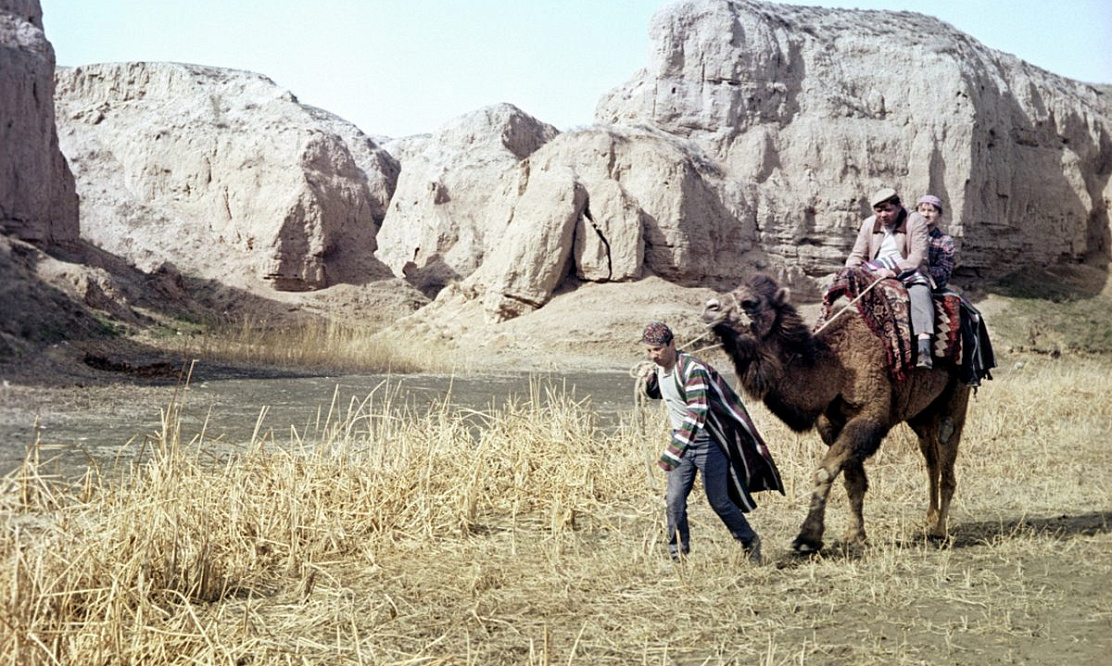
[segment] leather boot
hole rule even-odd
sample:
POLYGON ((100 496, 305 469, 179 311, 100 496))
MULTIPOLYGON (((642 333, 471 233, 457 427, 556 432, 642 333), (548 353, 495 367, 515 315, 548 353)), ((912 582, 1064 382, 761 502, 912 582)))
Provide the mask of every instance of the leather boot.
POLYGON ((920 368, 929 369, 933 368, 930 339, 918 339, 918 350, 916 367, 920 368))

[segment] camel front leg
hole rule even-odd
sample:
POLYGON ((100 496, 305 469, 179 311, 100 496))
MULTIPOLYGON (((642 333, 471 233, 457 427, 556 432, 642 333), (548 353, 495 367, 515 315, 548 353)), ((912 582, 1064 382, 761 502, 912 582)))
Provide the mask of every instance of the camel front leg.
POLYGON ((862 459, 876 450, 886 431, 871 421, 857 420, 846 424, 835 442, 828 449, 815 473, 809 512, 791 546, 796 553, 803 554, 818 552, 822 548, 826 505, 833 482, 848 464, 856 466, 847 482, 854 514, 850 528, 863 539, 865 533, 863 523, 863 501, 866 488, 862 459))
POLYGON ((957 486, 955 468, 959 445, 964 424, 965 413, 963 409, 954 415, 960 420, 955 421, 948 417, 943 420, 939 435, 939 509, 936 523, 931 526, 931 537, 939 540, 947 538, 949 509, 957 486))
POLYGON ((925 460, 928 478, 928 490, 929 500, 927 516, 927 522, 929 533, 933 534, 939 522, 940 511, 939 494, 939 487, 940 471, 937 441, 937 427, 932 426, 919 433, 919 445, 925 460))
POLYGON ((833 482, 842 469, 849 452, 843 443, 836 443, 829 447, 813 477, 813 486, 808 514, 791 546, 796 553, 803 554, 815 553, 821 550, 826 505, 833 482))

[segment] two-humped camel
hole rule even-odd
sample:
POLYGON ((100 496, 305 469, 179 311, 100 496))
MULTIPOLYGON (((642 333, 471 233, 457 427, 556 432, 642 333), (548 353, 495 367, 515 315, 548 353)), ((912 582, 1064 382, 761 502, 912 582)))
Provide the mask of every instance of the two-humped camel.
POLYGON ((803 432, 815 426, 828 449, 815 473, 809 513, 791 547, 800 554, 821 550, 826 502, 834 480, 843 472, 852 515, 845 539, 850 546, 864 541, 863 500, 868 486, 863 462, 876 452, 891 427, 906 421, 916 434, 928 468, 929 486, 928 530, 932 539, 946 537, 948 509, 956 486, 954 466, 966 415, 969 388, 959 380, 957 368, 940 362, 933 370, 913 369, 903 381, 895 382, 888 371, 885 347, 855 312, 836 318, 817 335, 813 335, 789 300, 788 292, 767 275, 756 275, 721 299, 711 299, 704 309, 703 318, 718 336, 731 359, 745 394, 760 400, 793 430, 803 432))

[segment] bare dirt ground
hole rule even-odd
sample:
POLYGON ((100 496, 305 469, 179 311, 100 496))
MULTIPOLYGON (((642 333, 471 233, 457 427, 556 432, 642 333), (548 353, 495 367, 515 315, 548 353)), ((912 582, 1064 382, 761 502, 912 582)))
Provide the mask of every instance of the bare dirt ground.
MULTIPOLYGON (((397 428, 396 438, 369 459, 260 456, 242 472, 221 467, 211 479, 182 462, 136 477, 133 500, 113 499, 122 526, 135 524, 126 509, 148 510, 148 497, 158 497, 162 524, 179 524, 181 556, 201 552, 187 546, 190 533, 223 545, 230 507, 260 506, 261 523, 278 528, 213 550, 221 559, 214 569, 261 577, 243 593, 178 609, 184 622, 170 632, 157 612, 129 645, 216 661, 249 654, 260 663, 302 663, 679 664, 994 664, 1103 663, 1112 643, 1112 472, 1105 435, 1112 429, 1112 404, 1103 393, 1109 361, 1016 354, 976 396, 962 446, 950 540, 937 544, 924 539, 925 471, 913 437, 905 427, 895 430, 866 466, 871 486, 865 508, 869 544, 845 551, 838 542, 849 512, 839 483, 827 511, 827 549, 818 557, 797 559, 787 551, 808 504, 809 478, 822 447, 813 433, 793 434, 756 404, 750 410, 773 450, 787 486, 787 496, 763 494, 751 520, 765 539, 766 566, 750 567, 697 490, 691 499, 694 549, 682 566, 669 563, 662 542, 661 473, 646 465, 659 450, 666 426, 662 417, 643 431, 593 432, 576 409, 554 419, 530 411, 484 418, 491 436, 477 466, 470 443, 458 441, 454 417, 436 416, 397 428), (380 473, 415 454, 439 472, 413 484, 409 476, 380 473), (291 530, 275 523, 280 516, 298 517, 298 533, 328 535, 283 545, 291 530), (457 498, 475 486, 483 489, 472 514, 457 498), (367 528, 387 503, 392 528, 367 528), (448 450, 437 456, 428 441, 442 442, 448 450), (470 527, 453 528, 461 510, 470 527)), ((102 538, 121 561, 130 557, 99 529, 76 539, 102 538)), ((368 446, 359 438, 342 446, 368 446)))
MULTIPOLYGON (((692 500, 696 529, 705 542, 686 566, 670 568, 659 549, 659 508, 653 503, 595 507, 624 516, 621 529, 584 530, 556 539, 545 530, 492 528, 459 541, 399 543, 380 550, 372 566, 362 561, 335 563, 313 602, 323 613, 367 617, 366 631, 386 631, 385 654, 474 663, 467 654, 496 655, 491 663, 541 663, 540 655, 569 663, 760 664, 1103 664, 1112 647, 1112 471, 1106 440, 1111 428, 1106 357, 1072 355, 1068 333, 1047 307, 1023 315, 1024 300, 986 293, 976 300, 990 323, 1001 321, 996 379, 981 389, 972 406, 978 420, 962 444, 952 540, 940 548, 922 539, 919 525, 925 498, 922 466, 909 433, 896 431, 868 467, 872 484, 867 509, 872 546, 863 552, 841 553, 835 544, 821 559, 795 560, 785 550, 803 514, 809 475, 820 449, 816 434, 792 435, 757 406, 754 414, 770 442, 794 452, 781 455, 789 497, 766 499, 753 521, 765 535, 770 567, 742 569, 714 517, 697 496, 692 500), (678 626, 676 648, 661 650, 655 636, 678 626), (486 636, 488 648, 467 647, 486 636)), ((275 312, 351 314, 371 307, 385 326, 385 333, 456 350, 461 373, 621 371, 640 360, 639 331, 646 320, 667 320, 692 350, 704 347, 698 315, 710 290, 682 288, 650 277, 636 284, 589 284, 565 291, 533 315, 496 325, 484 322, 476 304, 448 299, 415 314, 408 294, 338 292, 289 298, 275 312)), ((137 404, 170 397, 179 381, 181 359, 169 357, 152 340, 122 336, 93 342, 52 344, 36 356, 0 365, 0 423, 35 412, 76 417, 94 410, 128 420, 137 404), (108 360, 107 366, 88 363, 89 355, 108 360)), ((201 363, 193 380, 239 377, 265 380, 290 371, 201 363)), ((262 614, 306 608, 292 589, 272 596, 262 614)), ((1104 274, 1080 270, 1095 304, 1109 296, 1104 274)), ((836 541, 845 511, 838 497, 831 502, 829 540, 836 541)), ((725 370, 727 362, 712 349, 704 356, 725 370)), ((815 305, 802 307, 812 321, 815 305)))

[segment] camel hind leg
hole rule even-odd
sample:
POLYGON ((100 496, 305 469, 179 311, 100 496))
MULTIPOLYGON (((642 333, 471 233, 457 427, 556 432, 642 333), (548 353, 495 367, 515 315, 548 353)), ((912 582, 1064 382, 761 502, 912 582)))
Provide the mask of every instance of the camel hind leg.
POLYGON ((864 543, 866 539, 863 514, 864 499, 868 486, 867 478, 862 460, 852 455, 843 466, 843 477, 849 501, 850 511, 850 519, 844 539, 847 545, 859 545, 864 543))
POLYGON ((940 473, 939 484, 940 488, 938 520, 931 533, 933 537, 941 539, 947 537, 947 527, 950 504, 956 489, 955 466, 960 442, 965 425, 970 389, 955 377, 951 381, 951 389, 946 402, 947 408, 941 417, 938 433, 939 463, 940 473))
POLYGON ((909 421, 909 424, 918 436, 920 450, 925 459, 928 481, 928 508, 926 517, 928 528, 932 533, 939 522, 940 505, 939 494, 940 472, 938 436, 939 424, 934 422, 909 421))
POLYGON ((956 460, 967 412, 969 389, 954 377, 947 388, 929 408, 908 423, 919 437, 919 446, 927 464, 929 501, 927 516, 928 537, 940 540, 946 539, 949 508, 957 486, 955 471, 956 460))

